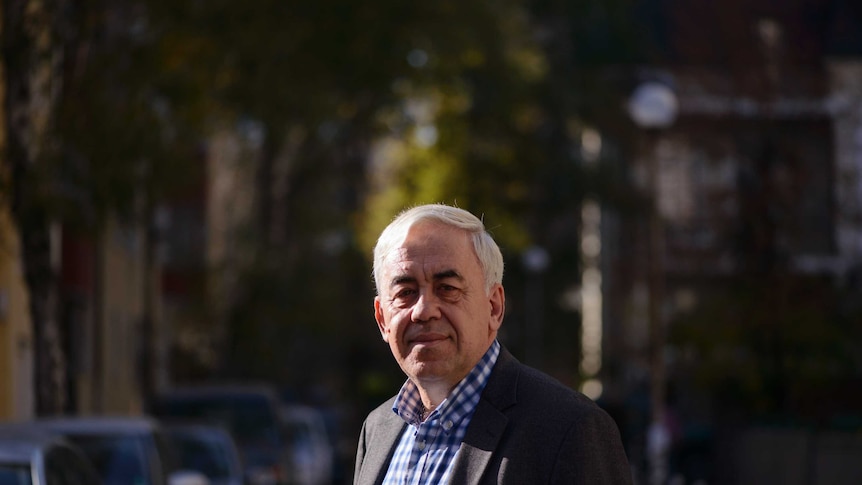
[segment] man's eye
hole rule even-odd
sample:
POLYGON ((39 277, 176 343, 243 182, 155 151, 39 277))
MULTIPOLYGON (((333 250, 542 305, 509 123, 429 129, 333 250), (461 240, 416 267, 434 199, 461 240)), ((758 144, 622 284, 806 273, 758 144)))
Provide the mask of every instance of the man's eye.
POLYGON ((438 288, 438 292, 443 296, 451 296, 457 294, 459 290, 458 288, 450 285, 440 285, 438 288))
POLYGON ((416 292, 414 289, 404 289, 397 291, 395 294, 395 298, 398 299, 403 299, 412 297, 416 292))

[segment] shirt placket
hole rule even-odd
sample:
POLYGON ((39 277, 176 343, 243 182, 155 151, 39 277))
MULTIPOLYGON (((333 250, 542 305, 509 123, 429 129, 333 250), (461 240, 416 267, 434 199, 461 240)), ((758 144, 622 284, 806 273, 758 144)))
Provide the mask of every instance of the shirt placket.
POLYGON ((411 460, 412 470, 405 479, 405 485, 409 481, 409 485, 419 485, 424 484, 427 480, 429 471, 428 469, 429 461, 432 457, 431 453, 434 449, 434 444, 439 433, 439 427, 436 421, 429 420, 423 423, 418 427, 415 435, 412 456, 416 458, 411 460))

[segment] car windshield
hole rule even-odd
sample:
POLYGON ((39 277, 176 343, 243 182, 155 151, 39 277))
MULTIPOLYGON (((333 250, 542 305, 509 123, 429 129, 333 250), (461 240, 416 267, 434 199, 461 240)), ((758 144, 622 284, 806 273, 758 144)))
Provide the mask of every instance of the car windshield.
POLYGON ((143 440, 130 436, 69 435, 69 438, 76 443, 89 458, 101 476, 105 485, 135 485, 143 483, 150 483, 149 471, 147 467, 146 455, 143 440))
POLYGON ((23 465, 16 465, 0 464, 0 485, 32 485, 31 472, 29 466, 23 465))
POLYGON ((156 411, 158 415, 209 421, 227 427, 238 441, 243 444, 279 446, 280 442, 278 432, 278 427, 275 414, 266 399, 255 396, 198 396, 194 397, 170 398, 160 402, 156 411))

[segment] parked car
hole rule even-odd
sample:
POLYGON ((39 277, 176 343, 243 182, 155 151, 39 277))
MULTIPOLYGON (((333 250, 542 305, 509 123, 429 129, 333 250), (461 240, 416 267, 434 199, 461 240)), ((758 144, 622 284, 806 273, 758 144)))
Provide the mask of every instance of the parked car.
POLYGON ((334 475, 335 450, 329 438, 323 413, 314 407, 298 405, 283 405, 280 415, 287 434, 292 440, 291 447, 293 452, 294 466, 294 477, 296 485, 329 485, 333 483, 334 475))
POLYGON ((157 421, 147 417, 114 417, 92 416, 88 417, 61 417, 43 418, 32 421, 34 426, 63 436, 80 448, 93 464, 105 485, 210 485, 208 480, 202 473, 180 468, 168 439, 157 421))
POLYGON ((0 428, 0 484, 5 485, 99 485, 101 480, 93 465, 79 449, 62 437, 27 426, 15 424, 8 426, 4 424, 0 428))
POLYGON ((165 429, 177 453, 180 466, 185 469, 195 470, 206 475, 212 485, 243 485, 243 469, 238 449, 231 434, 223 428, 218 426, 203 424, 179 423, 170 422, 165 424, 165 429))
POLYGON ((155 399, 149 412, 160 419, 169 420, 183 419, 209 422, 224 427, 230 431, 236 441, 244 467, 244 476, 251 485, 287 485, 291 483, 291 456, 289 439, 284 435, 279 416, 280 403, 274 390, 265 385, 217 385, 209 386, 176 388, 162 393, 155 399))

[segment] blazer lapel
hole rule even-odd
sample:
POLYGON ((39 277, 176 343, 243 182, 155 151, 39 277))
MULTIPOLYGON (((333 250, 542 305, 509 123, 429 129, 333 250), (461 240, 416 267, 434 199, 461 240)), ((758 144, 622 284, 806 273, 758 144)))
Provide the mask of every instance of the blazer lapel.
POLYGON ((360 478, 356 483, 363 484, 381 484, 388 469, 388 465, 402 432, 407 425, 400 417, 393 413, 391 417, 382 421, 375 431, 375 435, 372 441, 374 444, 374 449, 367 450, 362 467, 360 478))
POLYGON ((503 348, 471 421, 448 480, 450 484, 478 485, 507 426, 508 419, 502 411, 515 403, 515 392, 518 376, 515 359, 503 348))
POLYGON ((479 485, 480 481, 506 426, 507 418, 490 404, 483 400, 478 405, 458 454, 448 481, 451 484, 479 485))

